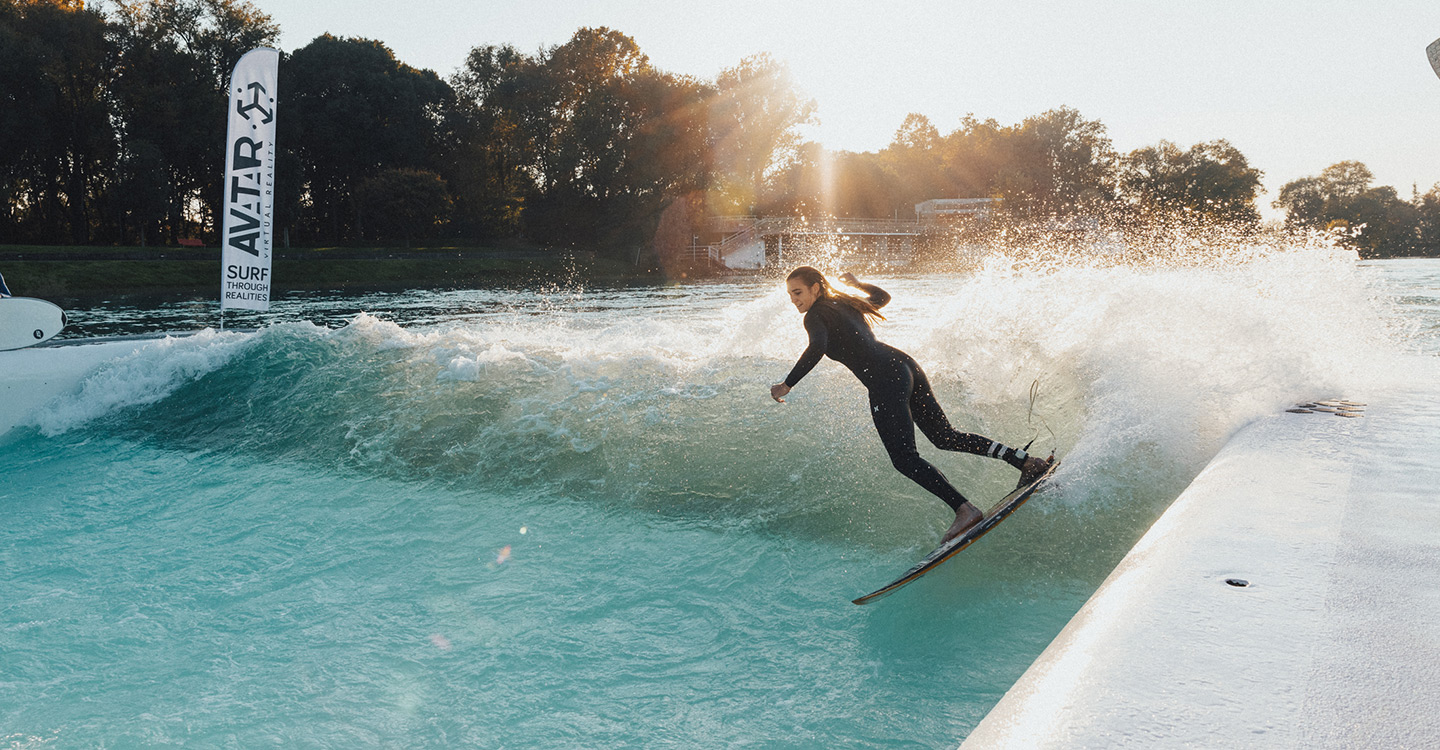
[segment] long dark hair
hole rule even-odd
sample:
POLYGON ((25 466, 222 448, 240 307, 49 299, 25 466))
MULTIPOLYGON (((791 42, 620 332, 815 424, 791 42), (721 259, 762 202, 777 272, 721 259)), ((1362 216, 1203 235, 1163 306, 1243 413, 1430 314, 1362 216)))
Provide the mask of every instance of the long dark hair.
POLYGON ((823 273, 811 266, 801 266, 794 269, 787 277, 786 281, 798 279, 808 287, 818 283, 821 288, 817 299, 829 299, 852 308, 861 313, 867 325, 872 325, 875 320, 886 320, 878 308, 867 299, 836 290, 832 287, 823 273))

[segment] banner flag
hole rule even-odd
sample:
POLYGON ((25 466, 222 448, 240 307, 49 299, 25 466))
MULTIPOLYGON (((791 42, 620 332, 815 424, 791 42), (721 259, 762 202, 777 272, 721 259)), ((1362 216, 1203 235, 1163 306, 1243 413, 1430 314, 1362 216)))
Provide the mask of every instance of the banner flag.
POLYGON ((279 51, 271 48, 257 48, 245 54, 235 65, 229 91, 229 109, 225 163, 222 235, 222 290, 221 309, 234 308, 264 311, 269 309, 271 278, 275 165, 276 97, 279 51))

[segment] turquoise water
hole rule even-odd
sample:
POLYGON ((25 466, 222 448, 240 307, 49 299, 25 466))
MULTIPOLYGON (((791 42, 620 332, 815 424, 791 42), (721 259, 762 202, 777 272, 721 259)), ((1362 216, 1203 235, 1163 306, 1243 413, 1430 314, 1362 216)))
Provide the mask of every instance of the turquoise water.
MULTIPOLYGON (((766 395, 804 347, 804 330, 776 280, 617 289, 572 287, 289 297, 269 316, 231 321, 260 328, 161 340, 104 367, 0 439, 0 583, 0 744, 16 747, 122 747, 173 744, 202 747, 951 747, 959 742, 1047 644, 1135 541, 1237 428, 1298 401, 1365 394, 1426 369, 1440 347, 1440 261, 1364 264, 1325 248, 1216 250, 1215 260, 1135 268, 1077 261, 1017 270, 998 262, 967 275, 875 278, 896 296, 880 336, 918 356, 955 424, 1004 441, 1057 449, 1067 459, 1055 486, 955 562, 881 603, 856 608, 848 600, 888 581, 934 545, 948 522, 944 506, 892 471, 869 422, 862 388, 838 364, 824 363, 781 406, 766 395)), ((72 310, 78 331, 113 333, 211 321, 203 305, 72 310)), ((961 489, 984 504, 1014 484, 1014 472, 998 462, 921 448, 961 489)))

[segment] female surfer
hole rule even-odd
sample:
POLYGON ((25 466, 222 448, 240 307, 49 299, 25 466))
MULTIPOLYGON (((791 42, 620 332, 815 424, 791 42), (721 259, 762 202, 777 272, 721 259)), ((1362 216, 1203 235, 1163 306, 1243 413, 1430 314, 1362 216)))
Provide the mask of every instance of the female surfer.
POLYGON ((826 355, 850 369, 868 390, 873 422, 895 468, 955 510, 955 519, 941 541, 948 542, 982 520, 984 514, 951 485, 942 473, 918 454, 914 432, 916 425, 937 448, 1002 459, 1021 471, 1022 486, 1044 474, 1049 462, 974 434, 962 433, 952 427, 935 397, 924 372, 911 356, 877 340, 871 328, 871 319, 884 319, 879 311, 892 297, 876 285, 861 283, 850 273, 841 274, 840 280, 867 293, 864 298, 836 291, 816 268, 801 265, 786 278, 789 298, 803 317, 810 343, 784 382, 771 386, 771 398, 782 403, 786 395, 826 355))

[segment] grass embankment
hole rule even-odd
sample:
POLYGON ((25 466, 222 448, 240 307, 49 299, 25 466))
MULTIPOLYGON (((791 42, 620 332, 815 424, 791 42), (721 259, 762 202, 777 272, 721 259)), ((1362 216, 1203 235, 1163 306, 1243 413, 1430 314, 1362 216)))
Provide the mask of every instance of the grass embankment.
MULTIPOLYGON (((589 254, 530 247, 478 248, 432 247, 404 249, 331 247, 275 251, 272 294, 292 290, 368 290, 410 288, 453 288, 552 281, 572 282, 621 281, 658 278, 652 270, 589 254)), ((50 299, 133 294, 214 295, 221 282, 219 248, 35 246, 0 246, 0 270, 14 294, 50 299)))

